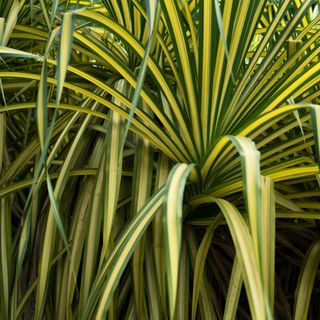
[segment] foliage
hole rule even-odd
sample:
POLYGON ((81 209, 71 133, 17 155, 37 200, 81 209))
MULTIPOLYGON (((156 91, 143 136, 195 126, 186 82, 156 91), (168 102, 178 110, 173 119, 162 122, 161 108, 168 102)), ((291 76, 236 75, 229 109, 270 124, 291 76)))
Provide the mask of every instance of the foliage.
POLYGON ((0 319, 132 319, 252 319, 316 319, 319 312, 319 176, 319 139, 320 21, 318 1, 308 0, 261 1, 257 0, 194 0, 128 1, 112 0, 94 1, 0 0, 1 82, 0 133, 0 251, 0 319))

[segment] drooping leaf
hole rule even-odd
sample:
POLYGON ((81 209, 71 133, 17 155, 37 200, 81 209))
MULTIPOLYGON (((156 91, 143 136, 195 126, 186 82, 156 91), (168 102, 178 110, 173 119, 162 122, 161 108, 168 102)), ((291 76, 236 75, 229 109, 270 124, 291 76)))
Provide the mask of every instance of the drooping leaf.
POLYGON ((168 178, 165 211, 163 218, 166 255, 167 278, 169 298, 170 314, 170 318, 173 319, 175 313, 176 305, 178 282, 178 278, 181 244, 182 222, 182 216, 183 194, 187 178, 193 167, 193 165, 179 164, 172 169, 168 178))

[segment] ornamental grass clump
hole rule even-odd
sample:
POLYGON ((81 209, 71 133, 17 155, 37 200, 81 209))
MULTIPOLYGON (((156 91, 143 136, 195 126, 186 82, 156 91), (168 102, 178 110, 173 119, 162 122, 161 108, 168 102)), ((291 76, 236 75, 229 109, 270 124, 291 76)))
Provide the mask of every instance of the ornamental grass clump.
POLYGON ((0 319, 293 319, 317 319, 319 313, 319 212, 320 60, 320 21, 318 0, 262 0, 160 0, 108 0, 96 1, 0 0, 0 86, 1 90, 0 123, 0 319))

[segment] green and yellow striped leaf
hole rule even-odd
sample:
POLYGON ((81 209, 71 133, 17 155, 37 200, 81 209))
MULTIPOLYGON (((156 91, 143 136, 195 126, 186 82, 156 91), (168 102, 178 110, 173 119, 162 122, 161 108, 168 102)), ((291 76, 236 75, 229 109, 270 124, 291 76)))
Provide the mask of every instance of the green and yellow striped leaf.
POLYGON ((171 171, 167 183, 167 192, 164 216, 163 217, 164 231, 166 254, 166 258, 167 278, 169 299, 170 313, 170 318, 173 319, 175 314, 177 297, 178 279, 180 255, 182 226, 182 211, 184 190, 187 178, 194 165, 178 164, 171 171))
POLYGON ((314 283, 320 260, 320 240, 316 240, 310 247, 307 252, 302 266, 300 272, 297 287, 295 292, 294 315, 294 320, 303 319, 308 319, 308 314, 310 302, 310 299, 313 288, 314 283))

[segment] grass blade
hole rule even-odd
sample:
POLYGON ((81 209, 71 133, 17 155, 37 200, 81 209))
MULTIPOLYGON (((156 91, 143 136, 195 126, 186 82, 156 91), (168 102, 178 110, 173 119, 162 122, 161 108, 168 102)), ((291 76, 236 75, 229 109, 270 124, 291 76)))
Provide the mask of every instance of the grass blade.
POLYGON ((294 315, 294 320, 303 320, 308 318, 308 313, 311 295, 315 278, 317 273, 320 260, 320 240, 316 240, 310 247, 304 259, 303 265, 300 271, 298 282, 295 294, 294 315))
POLYGON ((87 237, 84 255, 83 264, 82 276, 80 292, 80 307, 79 313, 82 314, 85 306, 85 302, 87 301, 95 274, 98 268, 96 264, 97 258, 100 235, 103 217, 101 208, 102 196, 104 188, 104 177, 103 154, 104 156, 103 147, 104 143, 101 138, 96 144, 96 148, 94 151, 95 155, 100 153, 100 161, 95 178, 95 185, 93 193, 93 197, 91 207, 91 213, 89 217, 87 237))
POLYGON ((1 198, 0 201, 1 210, 0 227, 1 225, 0 234, 0 240, 1 264, 0 268, 1 272, 0 276, 1 282, 1 287, 2 291, 0 295, 3 299, 1 304, 0 311, 6 319, 9 319, 10 301, 9 299, 11 283, 11 274, 12 270, 11 268, 12 264, 11 259, 11 249, 12 245, 11 232, 11 213, 9 207, 9 198, 1 198))
MULTIPOLYGON (((153 165, 152 167, 153 150, 148 140, 140 137, 137 137, 136 149, 134 163, 133 185, 132 216, 136 215, 147 202, 150 196, 152 183, 152 175, 153 165)), ((137 312, 139 318, 143 318, 147 317, 144 283, 144 261, 145 241, 145 237, 143 237, 135 250, 133 257, 133 280, 137 312)))
POLYGON ((6 26, 2 39, 2 43, 1 41, 2 46, 7 46, 14 28, 17 22, 17 20, 19 12, 19 0, 14 0, 12 3, 9 14, 8 15, 6 26))
POLYGON ((167 187, 167 194, 164 218, 163 222, 164 224, 165 248, 167 272, 168 291, 169 295, 170 319, 173 319, 175 313, 177 297, 178 279, 180 255, 181 241, 182 217, 182 210, 183 194, 187 178, 193 167, 193 165, 179 164, 172 169, 168 178, 167 187))
MULTIPOLYGON (((80 149, 78 147, 82 137, 91 119, 91 115, 87 115, 75 137, 66 157, 56 182, 54 190, 52 189, 50 177, 47 173, 47 183, 51 206, 48 216, 42 253, 40 267, 39 283, 37 289, 36 300, 35 319, 41 319, 45 304, 47 286, 49 281, 50 269, 51 261, 55 247, 56 235, 56 227, 57 225, 65 245, 68 249, 68 242, 61 218, 61 215, 59 211, 59 207, 60 201, 68 180, 68 175, 70 170, 79 156, 80 149)), ((68 250, 68 256, 71 256, 69 248, 68 250)), ((71 266, 72 273, 74 271, 73 266, 71 266)))
POLYGON ((138 75, 137 82, 131 104, 130 111, 124 134, 123 139, 121 144, 122 148, 124 147, 125 139, 127 135, 128 131, 140 98, 140 93, 142 89, 147 69, 148 62, 149 56, 153 48, 156 39, 157 31, 157 25, 159 20, 160 14, 160 7, 157 0, 156 6, 152 5, 152 12, 150 12, 151 16, 149 19, 153 19, 154 26, 152 29, 151 36, 149 33, 149 38, 146 49, 144 52, 144 56, 140 66, 139 74, 138 75))
POLYGON ((88 319, 92 313, 96 303, 100 300, 95 318, 100 319, 104 318, 112 299, 112 295, 115 289, 123 271, 140 239, 148 226, 163 203, 166 191, 163 187, 153 196, 140 212, 139 214, 135 216, 131 222, 123 232, 116 244, 98 278, 91 293, 87 302, 86 309, 82 315, 82 319, 88 319))
POLYGON ((236 319, 236 314, 238 307, 240 295, 243 283, 242 270, 241 266, 237 257, 235 257, 233 264, 233 266, 228 289, 226 302, 224 311, 223 320, 231 320, 236 319))
MULTIPOLYGON (((118 201, 122 170, 122 159, 123 150, 121 149, 120 142, 123 137, 124 131, 124 119, 117 113, 113 111, 110 111, 110 118, 105 142, 106 154, 104 160, 104 174, 103 215, 104 216, 103 223, 103 246, 102 250, 101 261, 106 258, 108 252, 111 247, 110 241, 111 235, 112 227, 114 224, 114 218, 118 201)), ((116 84, 116 88, 119 92, 123 92, 125 89, 124 84, 125 84, 123 79, 116 84)), ((116 98, 114 103, 122 106, 116 98)))
POLYGON ((270 177, 261 177, 262 197, 262 226, 263 224, 262 243, 261 269, 265 292, 268 293, 268 298, 270 306, 271 311, 273 314, 274 304, 274 290, 275 268, 275 227, 276 223, 275 204, 275 197, 273 183, 270 177))
POLYGON ((195 266, 193 284, 192 307, 192 319, 196 319, 196 315, 197 307, 199 296, 201 284, 203 280, 202 276, 203 276, 205 265, 206 258, 210 247, 215 230, 219 225, 221 221, 221 215, 218 215, 214 220, 210 226, 205 234, 197 252, 195 266))
POLYGON ((4 46, 0 46, 0 56, 6 57, 27 58, 31 58, 38 59, 43 58, 39 55, 37 55, 26 52, 19 50, 11 48, 6 47, 4 46))
POLYGON ((265 301, 264 292, 259 270, 259 262, 254 252, 254 243, 249 231, 249 230, 237 209, 231 204, 225 200, 221 199, 216 199, 216 201, 224 215, 231 233, 236 249, 236 253, 240 263, 250 307, 251 313, 253 319, 267 319, 267 314, 265 306, 265 301))
POLYGON ((176 315, 178 320, 185 320, 189 319, 189 282, 190 277, 188 249, 186 243, 182 241, 181 250, 181 260, 179 274, 178 284, 177 305, 176 315))
POLYGON ((3 38, 5 30, 5 18, 1 17, 0 18, 0 44, 2 47, 3 43, 3 38))
POLYGON ((161 319, 162 310, 161 303, 159 292, 154 258, 152 244, 151 238, 151 234, 148 234, 145 246, 145 252, 144 250, 145 255, 146 273, 146 285, 148 294, 147 297, 147 305, 149 310, 150 318, 157 320, 161 319))
MULTIPOLYGON (((212 288, 205 273, 202 276, 202 280, 200 286, 199 306, 200 312, 200 317, 203 319, 210 319, 214 320, 218 319, 216 312, 216 310, 214 310, 214 306, 212 288)), ((198 250, 199 250, 196 235, 194 230, 187 228, 187 239, 190 258, 191 265, 194 271, 195 270, 196 258, 198 250)))
POLYGON ((44 60, 42 65, 41 76, 40 80, 39 85, 37 100, 37 118, 38 134, 40 142, 41 152, 47 152, 45 149, 45 142, 47 141, 48 135, 48 102, 47 73, 47 62, 48 61, 44 60))
POLYGON ((46 4, 45 0, 39 0, 39 1, 41 8, 44 18, 46 24, 49 31, 51 28, 51 26, 48 12, 47 8, 47 4, 46 4))
POLYGON ((243 137, 229 137, 238 150, 240 154, 242 169, 242 174, 244 181, 244 194, 246 202, 246 205, 249 217, 250 231, 251 231, 256 255, 258 261, 261 261, 262 247, 262 240, 261 238, 263 233, 262 226, 262 218, 261 195, 260 165, 259 162, 260 158, 260 154, 255 147, 254 143, 250 139, 243 137))
POLYGON ((61 99, 62 93, 63 88, 69 62, 72 46, 73 37, 74 21, 74 12, 66 12, 63 17, 61 32, 61 37, 59 45, 58 61, 57 74, 57 90, 56 105, 58 105, 61 99))
MULTIPOLYGON (((164 310, 165 315, 167 312, 167 299, 166 290, 165 267, 164 247, 163 230, 163 225, 162 223, 164 210, 161 208, 154 221, 153 228, 154 240, 154 249, 155 263, 156 273, 163 311, 164 310)), ((158 166, 156 180, 156 186, 157 190, 165 185, 168 177, 169 171, 169 160, 167 156, 163 154, 161 154, 158 161, 158 166)))

